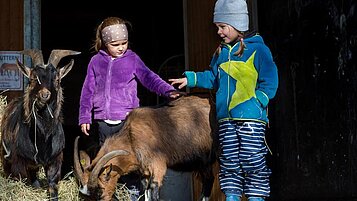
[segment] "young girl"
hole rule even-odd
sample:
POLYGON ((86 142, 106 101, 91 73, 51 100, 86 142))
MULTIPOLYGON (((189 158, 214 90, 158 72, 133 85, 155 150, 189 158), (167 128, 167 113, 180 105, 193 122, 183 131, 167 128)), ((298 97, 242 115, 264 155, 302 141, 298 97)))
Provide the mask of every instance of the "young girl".
POLYGON ((226 196, 226 201, 240 201, 243 193, 247 196, 249 201, 261 201, 270 194, 269 177, 272 171, 267 167, 265 156, 268 150, 265 143, 265 129, 268 122, 267 113, 268 100, 274 97, 278 86, 278 79, 277 68, 274 62, 270 51, 260 35, 246 36, 244 32, 248 31, 248 16, 247 5, 244 0, 218 0, 215 5, 214 22, 218 29, 217 33, 223 40, 220 46, 215 53, 211 62, 211 69, 203 72, 185 72, 185 78, 175 79, 170 79, 172 85, 179 84, 179 89, 185 86, 192 87, 213 88, 217 89, 216 96, 217 118, 219 122, 219 140, 221 152, 219 177, 221 190, 226 196))
POLYGON ((137 54, 128 48, 128 33, 126 25, 128 23, 122 19, 115 17, 109 17, 102 22, 97 28, 94 47, 97 53, 91 59, 88 66, 87 73, 82 89, 80 100, 79 119, 79 124, 83 133, 88 136, 93 123, 98 130, 99 140, 99 144, 102 145, 107 137, 112 135, 120 130, 127 114, 135 108, 139 107, 139 99, 137 95, 137 80, 145 87, 159 95, 172 98, 176 98, 178 95, 174 93, 175 89, 147 67, 137 54))

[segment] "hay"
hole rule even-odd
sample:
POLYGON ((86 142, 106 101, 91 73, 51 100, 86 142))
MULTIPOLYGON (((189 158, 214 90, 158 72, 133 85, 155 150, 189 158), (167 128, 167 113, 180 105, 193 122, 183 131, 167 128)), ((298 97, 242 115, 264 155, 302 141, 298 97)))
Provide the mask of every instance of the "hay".
MULTIPOLYGON (((47 185, 45 175, 43 168, 42 167, 38 175, 41 186, 40 188, 35 188, 31 186, 25 184, 25 179, 18 181, 9 178, 5 178, 4 172, 2 167, 0 164, 0 201, 14 201, 18 200, 27 201, 49 201, 47 193, 47 185)), ((59 183, 59 200, 72 201, 84 201, 85 199, 80 194, 78 190, 78 185, 76 179, 73 175, 73 172, 69 172, 59 183)), ((122 201, 131 201, 130 196, 130 192, 124 184, 118 184, 115 194, 116 199, 122 201)))
MULTIPOLYGON (((2 166, 0 169, 0 174, 1 172, 0 181, 0 201, 12 201, 16 200, 33 201, 45 201, 49 200, 47 192, 47 185, 45 176, 44 172, 42 168, 38 175, 41 186, 40 188, 35 188, 31 186, 25 184, 25 179, 18 181, 14 180, 10 178, 5 178, 2 166)), ((59 200, 78 201, 85 200, 80 197, 77 184, 74 177, 72 176, 67 178, 60 181, 59 184, 59 200)))
POLYGON ((1 122, 3 114, 4 114, 4 111, 7 105, 7 96, 1 95, 4 91, 0 93, 0 122, 1 122))

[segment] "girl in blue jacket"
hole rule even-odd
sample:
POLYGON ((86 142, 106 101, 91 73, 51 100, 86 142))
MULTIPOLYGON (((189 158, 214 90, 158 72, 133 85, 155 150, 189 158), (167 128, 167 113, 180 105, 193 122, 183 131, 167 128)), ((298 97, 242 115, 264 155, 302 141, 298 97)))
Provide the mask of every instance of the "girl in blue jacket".
POLYGON ((257 35, 250 36, 244 35, 248 29, 248 12, 245 0, 218 0, 215 5, 214 22, 218 29, 217 33, 223 40, 220 46, 215 53, 210 64, 211 68, 203 72, 185 71, 185 78, 175 79, 170 79, 172 85, 179 84, 179 88, 186 86, 216 89, 216 102, 217 118, 219 122, 219 142, 221 151, 219 179, 221 189, 226 196, 226 201, 240 201, 243 193, 247 196, 249 201, 261 201, 270 194, 269 177, 272 171, 267 167, 265 156, 268 150, 265 141, 265 130, 268 122, 267 111, 269 100, 275 96, 278 85, 278 73, 269 48, 265 45, 261 36, 257 35))

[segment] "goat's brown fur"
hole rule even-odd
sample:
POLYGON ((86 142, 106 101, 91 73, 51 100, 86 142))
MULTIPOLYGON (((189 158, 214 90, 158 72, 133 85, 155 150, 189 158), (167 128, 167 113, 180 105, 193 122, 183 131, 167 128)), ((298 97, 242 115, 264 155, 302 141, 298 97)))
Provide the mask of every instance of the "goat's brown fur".
POLYGON ((196 96, 187 96, 171 102, 166 106, 155 108, 144 107, 135 109, 129 114, 121 131, 106 140, 96 157, 88 168, 85 168, 81 179, 82 185, 88 185, 90 195, 100 195, 95 199, 110 200, 110 199, 120 176, 138 170, 151 181, 149 188, 153 189, 153 200, 159 200, 158 190, 162 185, 167 168, 178 168, 178 170, 193 171, 202 171, 211 178, 205 178, 205 182, 209 189, 205 189, 205 196, 209 196, 210 190, 213 180, 212 172, 209 172, 214 158, 213 145, 215 126, 215 115, 210 103, 209 99, 196 96), (121 155, 111 159, 103 164, 98 164, 98 161, 113 150, 124 150, 128 152, 128 155, 121 155), (95 166, 102 167, 101 173, 97 179, 97 183, 87 183, 87 178, 92 176, 91 173, 95 166), (111 167, 110 176, 107 175, 107 170, 111 167))

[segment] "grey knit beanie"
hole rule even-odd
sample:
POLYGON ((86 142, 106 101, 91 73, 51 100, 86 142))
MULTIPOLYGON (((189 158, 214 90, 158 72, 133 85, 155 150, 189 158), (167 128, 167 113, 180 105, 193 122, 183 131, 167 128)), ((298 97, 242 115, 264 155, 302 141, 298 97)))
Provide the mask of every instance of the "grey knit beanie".
POLYGON ((214 17, 213 22, 216 23, 220 22, 221 23, 225 23, 230 25, 236 29, 236 30, 241 31, 243 32, 248 30, 249 28, 249 19, 248 15, 247 4, 245 0, 217 0, 215 4, 214 13, 214 17))

